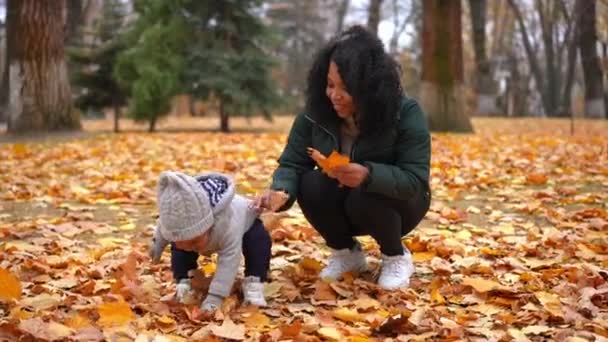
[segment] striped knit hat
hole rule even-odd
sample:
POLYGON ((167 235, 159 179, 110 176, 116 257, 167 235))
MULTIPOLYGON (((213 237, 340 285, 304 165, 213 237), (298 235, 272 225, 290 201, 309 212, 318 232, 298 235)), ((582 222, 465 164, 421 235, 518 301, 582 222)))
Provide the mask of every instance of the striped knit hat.
POLYGON ((178 172, 167 171, 160 174, 158 193, 158 202, 160 217, 160 230, 164 238, 172 242, 192 239, 205 233, 215 222, 214 216, 225 208, 231 202, 234 195, 234 184, 228 176, 217 173, 209 173, 194 177, 178 172))

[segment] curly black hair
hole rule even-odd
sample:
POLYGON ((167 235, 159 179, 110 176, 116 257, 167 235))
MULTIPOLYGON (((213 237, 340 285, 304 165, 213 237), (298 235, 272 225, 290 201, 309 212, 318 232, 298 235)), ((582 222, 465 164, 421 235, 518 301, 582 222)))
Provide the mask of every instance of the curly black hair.
POLYGON ((349 28, 329 41, 317 54, 308 75, 306 94, 306 110, 308 114, 319 119, 329 117, 333 119, 338 117, 326 94, 327 78, 330 62, 335 62, 346 89, 351 96, 356 107, 355 121, 361 133, 366 135, 378 133, 386 129, 395 123, 400 102, 403 92, 400 81, 400 66, 385 52, 383 44, 377 36, 361 26, 357 25, 349 28))

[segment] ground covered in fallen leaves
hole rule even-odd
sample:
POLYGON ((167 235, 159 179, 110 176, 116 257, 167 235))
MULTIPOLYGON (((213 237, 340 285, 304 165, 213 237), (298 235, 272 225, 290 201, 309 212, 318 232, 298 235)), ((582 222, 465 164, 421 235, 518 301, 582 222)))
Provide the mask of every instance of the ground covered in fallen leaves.
MULTIPOLYGON (((329 252, 298 210, 263 216, 274 240, 271 279, 265 288, 270 307, 259 309, 241 306, 237 286, 220 311, 209 317, 200 316, 196 305, 175 304, 167 251, 160 265, 151 265, 146 252, 157 210, 154 205, 157 176, 167 168, 193 173, 208 169, 235 174, 239 191, 250 196, 266 188, 284 142, 286 133, 155 133, 101 134, 75 139, 0 144, 0 341, 210 341, 231 340, 358 341, 408 340, 547 341, 599 341, 608 339, 608 125, 604 122, 577 123, 576 135, 570 136, 568 122, 545 120, 477 120, 475 135, 433 134, 432 185, 434 203, 420 227, 404 239, 415 257, 416 272, 408 289, 388 293, 375 286, 379 263, 378 247, 369 238, 361 238, 373 271, 330 284, 317 280, 329 252)), ((203 292, 215 268, 214 259, 201 258, 195 286, 203 292)))

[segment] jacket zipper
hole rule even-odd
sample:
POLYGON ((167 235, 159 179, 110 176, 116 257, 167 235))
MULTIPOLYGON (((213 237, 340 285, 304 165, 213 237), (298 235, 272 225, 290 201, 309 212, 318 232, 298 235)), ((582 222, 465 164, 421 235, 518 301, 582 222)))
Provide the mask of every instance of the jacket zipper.
POLYGON ((355 161, 354 160, 355 153, 355 149, 358 139, 355 139, 353 142, 351 149, 350 158, 351 162, 355 161))
POLYGON ((307 115, 304 116, 307 118, 307 119, 315 124, 327 133, 332 139, 334 143, 334 147, 335 149, 339 149, 338 139, 327 129, 320 124, 318 123, 307 115))

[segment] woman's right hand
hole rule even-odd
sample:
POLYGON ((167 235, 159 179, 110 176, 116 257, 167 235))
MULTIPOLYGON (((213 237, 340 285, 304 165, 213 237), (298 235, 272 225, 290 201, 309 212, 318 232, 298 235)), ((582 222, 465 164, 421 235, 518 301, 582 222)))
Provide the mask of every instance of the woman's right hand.
POLYGON ((252 202, 251 207, 257 210, 267 210, 275 212, 285 205, 289 198, 289 196, 286 192, 273 190, 266 190, 262 195, 256 196, 252 202))

